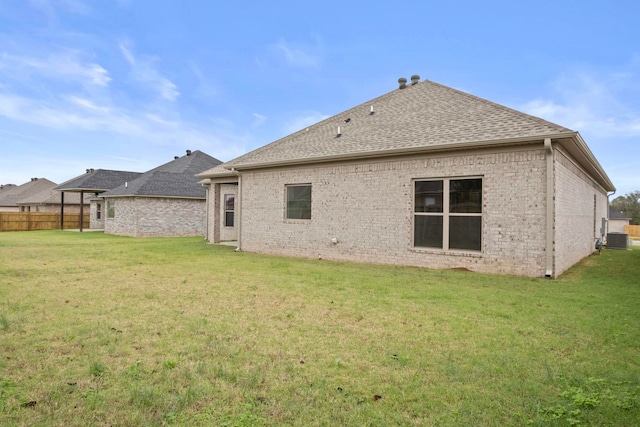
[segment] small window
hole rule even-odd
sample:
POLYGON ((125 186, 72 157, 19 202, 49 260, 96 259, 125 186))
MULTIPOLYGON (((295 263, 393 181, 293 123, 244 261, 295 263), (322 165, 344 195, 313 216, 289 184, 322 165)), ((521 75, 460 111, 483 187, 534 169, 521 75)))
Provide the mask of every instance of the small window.
POLYGON ((107 218, 115 218, 115 202, 111 201, 107 201, 107 218))
POLYGON ((311 184, 307 184, 303 185, 286 185, 286 219, 311 219, 311 184))
POLYGON ((102 215, 102 205, 101 203, 97 203, 96 206, 96 217, 98 220, 101 219, 102 215))
POLYGON ((235 195, 231 194, 224 195, 224 203, 225 215, 224 226, 229 227, 234 227, 235 200, 235 195))
POLYGON ((480 251, 482 238, 482 178, 466 178, 464 179, 448 179, 415 181, 414 188, 414 246, 446 249, 480 251))

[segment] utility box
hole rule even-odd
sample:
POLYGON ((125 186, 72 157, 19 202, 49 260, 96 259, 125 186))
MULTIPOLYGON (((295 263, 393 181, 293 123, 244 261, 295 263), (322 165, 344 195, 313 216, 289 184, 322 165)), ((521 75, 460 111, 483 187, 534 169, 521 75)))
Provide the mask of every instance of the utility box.
POLYGON ((628 234, 616 232, 612 232, 607 234, 607 249, 628 249, 628 234))

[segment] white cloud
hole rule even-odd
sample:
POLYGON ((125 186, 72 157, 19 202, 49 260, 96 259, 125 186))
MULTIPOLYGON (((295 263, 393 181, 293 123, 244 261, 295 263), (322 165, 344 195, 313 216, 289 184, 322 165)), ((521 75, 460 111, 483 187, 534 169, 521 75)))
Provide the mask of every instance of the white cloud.
POLYGON ((281 39, 276 43, 269 46, 268 51, 273 58, 284 61, 287 65, 298 68, 316 68, 320 66, 322 61, 322 47, 318 40, 313 44, 308 44, 300 43, 294 44, 281 39))
POLYGON ((252 122, 252 127, 255 128, 262 126, 266 121, 267 119, 267 117, 261 114, 257 113, 253 113, 254 119, 253 124, 252 122))
POLYGON ((581 70, 567 73, 556 80, 553 85, 554 98, 537 98, 519 108, 528 113, 575 130, 601 137, 635 137, 640 136, 640 112, 633 104, 640 91, 640 73, 633 66, 626 69, 613 71, 607 74, 588 70, 581 70))
POLYGON ((188 64, 195 78, 195 83, 194 87, 196 88, 192 96, 202 100, 206 100, 210 101, 219 97, 221 92, 221 90, 212 78, 207 75, 195 62, 189 60, 188 64))
POLYGON ((188 147, 213 148, 217 158, 228 159, 238 156, 249 143, 250 135, 239 131, 233 126, 223 129, 215 123, 196 123, 167 117, 157 112, 152 113, 143 111, 127 111, 111 106, 102 106, 88 99, 76 96, 69 96, 49 101, 32 99, 15 95, 5 95, 0 93, 0 116, 13 121, 32 125, 37 129, 52 129, 60 131, 72 132, 76 138, 85 139, 81 135, 91 132, 104 138, 116 140, 133 140, 143 143, 175 146, 177 144, 188 147))
POLYGON ((112 110, 108 107, 100 106, 96 104, 90 100, 82 98, 75 96, 70 96, 69 101, 83 108, 92 112, 96 112, 102 114, 107 114, 112 110))
POLYGON ((148 56, 144 56, 136 57, 129 47, 124 43, 120 43, 119 47, 122 54, 131 67, 131 73, 133 78, 147 88, 155 91, 164 99, 170 101, 175 101, 180 94, 176 85, 169 79, 161 75, 159 71, 155 68, 155 58, 148 56))
POLYGON ((103 87, 108 85, 111 79, 107 70, 95 62, 84 60, 81 52, 70 50, 57 50, 46 55, 38 56, 16 55, 5 52, 0 57, 0 72, 9 77, 20 80, 33 76, 73 82, 86 86, 98 86, 103 87))
POLYGON ((305 128, 311 125, 321 121, 329 117, 328 115, 325 115, 316 111, 305 111, 294 117, 293 117, 286 121, 283 131, 284 131, 286 135, 296 132, 305 128))
POLYGON ((59 9, 70 12, 80 14, 85 14, 89 12, 89 8, 82 0, 29 0, 28 2, 31 7, 44 13, 50 17, 54 15, 56 10, 59 9))

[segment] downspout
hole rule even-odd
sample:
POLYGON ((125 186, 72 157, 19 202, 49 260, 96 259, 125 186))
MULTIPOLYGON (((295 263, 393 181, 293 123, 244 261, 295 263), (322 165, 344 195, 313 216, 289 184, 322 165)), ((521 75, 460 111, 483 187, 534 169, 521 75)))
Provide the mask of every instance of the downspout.
POLYGON ((545 247, 546 253, 546 265, 545 278, 553 278, 553 264, 554 258, 553 254, 554 246, 554 193, 553 148, 550 138, 545 138, 544 144, 546 155, 546 243, 545 247))
POLYGON ((236 213, 235 224, 237 224, 237 245, 236 252, 240 252, 242 249, 241 239, 242 209, 242 175, 236 169, 232 167, 230 171, 238 177, 238 185, 236 205, 236 213))

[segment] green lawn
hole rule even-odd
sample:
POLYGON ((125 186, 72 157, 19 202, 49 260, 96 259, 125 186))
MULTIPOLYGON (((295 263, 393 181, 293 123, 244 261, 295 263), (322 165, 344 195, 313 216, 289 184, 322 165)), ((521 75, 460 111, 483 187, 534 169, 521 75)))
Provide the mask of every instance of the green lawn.
POLYGON ((50 232, 0 233, 0 426, 150 426, 173 425, 204 426, 566 426, 571 425, 640 426, 640 247, 627 251, 608 250, 590 257, 557 280, 536 279, 286 258, 234 252, 232 247, 207 245, 201 238, 135 239, 94 233, 50 232))

